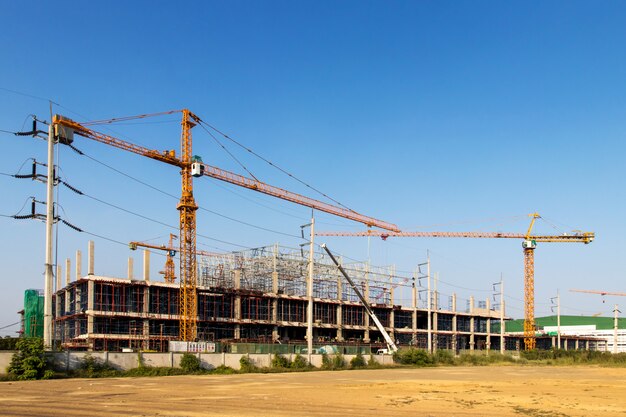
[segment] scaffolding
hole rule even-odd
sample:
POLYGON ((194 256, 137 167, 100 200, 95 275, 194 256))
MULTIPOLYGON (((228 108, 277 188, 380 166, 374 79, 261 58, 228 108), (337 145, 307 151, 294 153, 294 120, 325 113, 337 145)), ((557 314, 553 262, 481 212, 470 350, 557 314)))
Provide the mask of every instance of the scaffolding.
MULTIPOLYGON (((313 335, 315 342, 351 344, 376 343, 381 337, 351 286, 347 285, 333 262, 322 252, 313 254, 313 276, 311 294, 307 294, 309 252, 300 248, 287 248, 277 244, 223 254, 207 253, 199 257, 198 285, 196 289, 198 341, 210 341, 225 344, 242 341, 268 343, 305 342, 308 323, 307 310, 311 298, 313 335)), ((120 350, 167 350, 170 341, 179 338, 179 287, 171 283, 150 281, 144 270, 144 280, 103 277, 88 274, 60 289, 54 295, 55 339, 60 346, 71 349, 120 350)), ((394 266, 374 266, 367 262, 344 262, 340 259, 342 265, 362 292, 382 324, 398 343, 419 346, 426 344, 431 333, 433 346, 489 346, 490 334, 495 318, 492 311, 477 311, 470 304, 474 300, 457 300, 455 295, 445 295, 432 291, 430 309, 427 305, 427 290, 414 275, 397 272, 394 266), (457 312, 457 305, 462 306, 463 312, 457 312)))

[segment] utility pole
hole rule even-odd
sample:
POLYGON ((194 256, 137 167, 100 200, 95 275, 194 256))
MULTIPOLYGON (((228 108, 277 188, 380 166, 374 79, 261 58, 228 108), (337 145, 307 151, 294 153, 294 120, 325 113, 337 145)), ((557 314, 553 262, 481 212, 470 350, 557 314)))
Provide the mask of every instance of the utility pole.
POLYGON ((622 313, 618 309, 618 304, 615 304, 614 309, 614 339, 613 352, 614 354, 618 353, 618 313, 622 313))
MULTIPOLYGON (((554 300, 556 300, 557 314, 557 343, 558 349, 561 349, 561 338, 560 317, 560 296, 558 290, 557 291, 557 296, 552 298, 551 297, 551 301, 554 305, 554 300)), ((553 311, 554 306, 553 305, 552 310, 553 311)))
POLYGON ((429 251, 427 251, 427 312, 428 316, 427 321, 427 334, 428 352, 432 353, 432 302, 431 283, 430 264, 430 260, 429 251))
MULTIPOLYGON (((500 353, 503 354, 505 353, 505 342, 504 335, 505 331, 504 312, 505 311, 504 306, 504 288, 503 281, 501 273, 501 278, 499 282, 493 284, 494 290, 495 292, 495 287, 499 285, 499 300, 500 320, 500 353)), ((498 295, 498 294, 494 294, 494 302, 495 300, 495 295, 498 295)))
POLYGON ((312 215, 310 226, 309 258, 307 288, 307 297, 308 301, 307 308, 307 338, 308 358, 310 364, 311 362, 311 357, 313 346, 313 291, 314 267, 314 218, 312 215))
POLYGON ((54 163, 54 125, 51 123, 48 128, 48 154, 47 177, 47 199, 46 203, 47 207, 46 224, 46 245, 45 268, 44 299, 44 350, 51 350, 52 346, 52 300, 53 278, 53 247, 54 197, 55 176, 54 163))

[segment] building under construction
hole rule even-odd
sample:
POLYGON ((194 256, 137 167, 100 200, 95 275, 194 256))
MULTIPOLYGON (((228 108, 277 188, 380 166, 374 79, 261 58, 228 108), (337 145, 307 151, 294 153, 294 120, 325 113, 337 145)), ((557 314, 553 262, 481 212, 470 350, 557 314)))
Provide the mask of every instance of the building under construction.
MULTIPOLYGON (((197 337, 200 341, 282 343, 305 343, 307 326, 307 297, 308 253, 275 245, 243 251, 200 257, 197 293, 197 337)), ((128 275, 125 279, 102 276, 94 274, 94 245, 89 242, 87 275, 81 273, 81 253, 77 252, 75 281, 71 280, 71 260, 66 261, 65 287, 61 288, 61 269, 57 270, 57 290, 54 296, 54 331, 56 343, 62 348, 116 351, 130 349, 166 351, 170 340, 177 340, 179 335, 179 285, 175 283, 157 282, 150 277, 150 251, 144 251, 143 274, 139 279, 133 276, 133 258, 129 259, 128 275)), ((420 274, 416 276, 396 274, 393 267, 374 267, 364 263, 342 263, 371 305, 376 315, 398 344, 427 348, 429 340, 434 348, 458 350, 500 349, 500 321, 503 311, 491 308, 488 299, 475 305, 473 297, 463 303, 454 295, 444 297, 429 289, 420 274)), ((320 253, 314 256, 312 295, 313 307, 313 341, 317 344, 384 344, 383 338, 359 301, 355 292, 345 281, 329 258, 320 253)), ((520 337, 504 337, 507 350, 519 349, 520 337)))

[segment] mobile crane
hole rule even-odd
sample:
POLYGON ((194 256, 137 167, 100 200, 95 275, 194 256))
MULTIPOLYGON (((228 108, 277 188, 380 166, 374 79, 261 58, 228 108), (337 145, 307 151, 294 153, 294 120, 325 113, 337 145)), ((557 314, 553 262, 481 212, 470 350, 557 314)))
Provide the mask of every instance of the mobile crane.
POLYGON ((388 352, 394 353, 398 351, 398 348, 370 306, 369 302, 361 292, 356 284, 352 280, 347 273, 328 248, 326 244, 322 244, 321 246, 326 252, 342 274, 358 297, 368 314, 372 319, 385 340, 388 348, 388 352))

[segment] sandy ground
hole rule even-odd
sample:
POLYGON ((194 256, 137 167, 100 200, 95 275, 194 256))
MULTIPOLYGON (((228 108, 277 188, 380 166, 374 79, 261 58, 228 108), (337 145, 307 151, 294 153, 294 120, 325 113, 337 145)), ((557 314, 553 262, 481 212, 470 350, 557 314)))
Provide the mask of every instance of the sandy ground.
POLYGON ((0 383, 0 416, 302 416, 537 416, 626 416, 626 368, 573 367, 493 366, 489 367, 460 367, 420 369, 398 369, 246 375, 183 376, 148 378, 80 379, 0 383))

